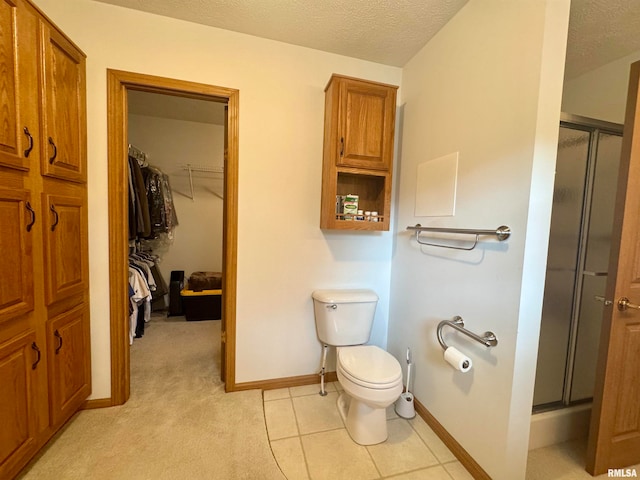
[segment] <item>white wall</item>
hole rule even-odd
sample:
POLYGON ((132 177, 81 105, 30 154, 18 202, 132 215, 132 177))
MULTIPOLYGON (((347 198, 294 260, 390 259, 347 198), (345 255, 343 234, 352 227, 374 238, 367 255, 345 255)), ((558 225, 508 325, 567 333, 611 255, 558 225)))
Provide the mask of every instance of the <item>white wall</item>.
POLYGON ((400 69, 131 10, 86 0, 36 0, 36 4, 87 53, 89 216, 93 399, 110 396, 108 232, 106 69, 111 68, 235 88, 240 90, 238 236, 238 256, 236 378, 237 383, 315 373, 319 366, 321 347, 316 337, 311 298, 313 289, 337 287, 369 287, 380 295, 372 339, 375 344, 385 346, 390 282, 391 233, 322 232, 319 228, 324 102, 324 88, 332 72, 399 85, 403 76, 400 69), (292 205, 292 210, 283 210, 283 205, 292 205))
POLYGON ((631 63, 640 60, 640 50, 573 79, 567 80, 564 86, 562 102, 562 112, 623 124, 624 119, 630 70, 631 63))
POLYGON ((397 201, 397 234, 393 260, 388 350, 401 359, 407 346, 412 349, 416 375, 413 387, 416 396, 494 480, 524 478, 546 260, 569 6, 569 1, 544 2, 531 1, 471 0, 403 69, 404 126, 397 201), (453 152, 460 152, 455 217, 414 217, 417 165, 453 152), (416 224, 464 228, 493 228, 508 224, 514 233, 505 243, 485 239, 475 250, 467 252, 418 246, 404 227, 416 224), (455 371, 443 361, 443 352, 435 337, 438 322, 460 314, 472 332, 494 331, 500 343, 490 350, 450 330, 445 330, 445 339, 471 357, 475 366, 467 375, 455 371))
POLYGON ((168 286, 172 270, 184 270, 187 278, 193 271, 222 271, 223 200, 219 195, 223 195, 223 174, 192 173, 194 191, 192 201, 188 172, 181 167, 186 164, 223 167, 224 161, 224 127, 219 125, 150 116, 129 114, 129 141, 149 155, 149 163, 169 175, 178 222, 171 243, 161 243, 154 250, 162 258, 158 266, 168 286))

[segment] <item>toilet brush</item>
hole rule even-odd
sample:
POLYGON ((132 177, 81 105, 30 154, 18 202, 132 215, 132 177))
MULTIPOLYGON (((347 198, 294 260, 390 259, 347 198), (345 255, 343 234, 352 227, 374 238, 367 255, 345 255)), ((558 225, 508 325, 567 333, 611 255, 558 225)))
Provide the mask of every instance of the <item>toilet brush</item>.
POLYGON ((407 419, 415 418, 415 411, 413 394, 409 392, 409 388, 411 376, 411 359, 410 350, 408 347, 406 356, 407 360, 407 373, 406 386, 405 390, 395 402, 395 411, 398 416, 407 419))

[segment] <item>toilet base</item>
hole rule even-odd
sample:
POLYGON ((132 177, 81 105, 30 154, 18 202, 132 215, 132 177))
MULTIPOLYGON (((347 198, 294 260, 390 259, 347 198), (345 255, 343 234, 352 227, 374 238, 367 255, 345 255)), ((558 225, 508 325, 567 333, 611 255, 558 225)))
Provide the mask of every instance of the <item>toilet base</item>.
POLYGON ((372 445, 384 442, 388 436, 386 413, 386 408, 373 408, 343 392, 339 397, 337 401, 337 407, 342 418, 346 426, 346 429, 352 439, 357 443, 361 445, 372 445))

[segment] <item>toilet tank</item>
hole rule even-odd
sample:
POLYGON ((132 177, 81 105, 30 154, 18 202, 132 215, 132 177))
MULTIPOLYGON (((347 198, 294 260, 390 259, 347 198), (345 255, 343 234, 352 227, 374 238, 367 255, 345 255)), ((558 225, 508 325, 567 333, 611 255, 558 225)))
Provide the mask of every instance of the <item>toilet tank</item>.
POLYGON ((365 344, 369 339, 373 322, 375 310, 378 299, 377 294, 371 290, 361 289, 353 289, 351 290, 317 290, 312 293, 314 304, 314 313, 318 338, 325 344, 336 346, 344 346, 365 344))

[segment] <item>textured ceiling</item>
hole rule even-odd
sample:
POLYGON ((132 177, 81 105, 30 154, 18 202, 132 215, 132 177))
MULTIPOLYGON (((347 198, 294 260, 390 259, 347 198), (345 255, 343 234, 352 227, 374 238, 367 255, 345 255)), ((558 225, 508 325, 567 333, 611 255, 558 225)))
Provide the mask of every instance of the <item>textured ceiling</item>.
POLYGON ((566 68, 565 78, 573 78, 619 58, 640 50, 640 0, 572 0, 569 27, 566 68))
MULTIPOLYGON (((394 66, 402 66, 434 36, 442 27, 469 0, 94 0, 212 26, 394 66)), ((566 78, 572 78, 636 51, 640 50, 640 0, 572 0, 567 53, 566 78)))
POLYGON ((103 2, 261 37, 394 66, 402 66, 427 43, 468 0, 96 0, 103 2))

